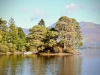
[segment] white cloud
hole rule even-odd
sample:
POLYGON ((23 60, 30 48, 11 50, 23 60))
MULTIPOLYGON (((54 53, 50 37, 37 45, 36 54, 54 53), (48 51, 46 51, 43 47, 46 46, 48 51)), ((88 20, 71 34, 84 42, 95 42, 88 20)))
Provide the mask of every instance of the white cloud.
POLYGON ((29 9, 28 8, 24 8, 20 10, 22 11, 21 12, 25 13, 29 12, 29 9))
POLYGON ((68 13, 71 14, 77 11, 84 6, 80 5, 72 3, 70 4, 65 6, 67 10, 68 13))
POLYGON ((73 7, 76 5, 72 3, 72 4, 69 5, 73 7))
POLYGON ((49 15, 43 11, 45 10, 40 9, 36 9, 34 10, 34 14, 31 18, 31 21, 36 20, 47 17, 49 15))
POLYGON ((67 5, 66 4, 66 8, 69 8, 71 6, 67 5))
POLYGON ((39 17, 40 17, 44 15, 44 11, 41 9, 35 9, 34 12, 35 15, 39 17))

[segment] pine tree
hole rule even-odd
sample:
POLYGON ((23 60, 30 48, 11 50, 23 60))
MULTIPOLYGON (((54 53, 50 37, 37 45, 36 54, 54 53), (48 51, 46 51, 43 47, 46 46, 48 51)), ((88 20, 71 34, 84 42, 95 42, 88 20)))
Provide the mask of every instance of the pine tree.
POLYGON ((18 37, 18 30, 15 24, 15 22, 13 18, 12 17, 9 21, 9 26, 10 24, 9 30, 9 34, 10 38, 9 36, 9 42, 15 44, 17 44, 18 40, 17 41, 18 37))
POLYGON ((44 49, 43 45, 44 45, 43 39, 45 38, 46 34, 46 27, 38 25, 36 25, 29 30, 30 32, 28 36, 28 42, 30 45, 30 50, 35 50, 35 48, 38 52, 39 51, 44 49))
POLYGON ((38 24, 38 25, 43 26, 45 26, 45 23, 43 19, 41 19, 38 24))
POLYGON ((18 50, 22 50, 20 51, 26 50, 25 47, 26 43, 26 39, 25 34, 22 28, 21 27, 17 27, 18 29, 19 42, 18 43, 18 50))

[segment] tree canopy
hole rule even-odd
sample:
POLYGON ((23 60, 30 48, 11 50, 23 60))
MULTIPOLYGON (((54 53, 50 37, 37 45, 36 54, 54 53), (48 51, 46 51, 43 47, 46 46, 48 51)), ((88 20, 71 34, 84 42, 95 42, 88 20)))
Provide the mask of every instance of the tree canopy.
POLYGON ((69 50, 75 49, 81 46, 82 44, 81 39, 82 41, 82 34, 81 33, 79 24, 75 19, 66 17, 67 16, 61 16, 63 17, 59 18, 58 22, 56 24, 55 28, 59 33, 60 42, 64 43, 63 44, 64 50, 67 51, 68 51, 69 47, 73 49, 71 49, 69 50))
POLYGON ((57 22, 56 21, 56 25, 55 28, 51 28, 51 29, 45 26, 45 22, 42 18, 39 22, 38 25, 34 25, 33 27, 29 29, 29 34, 26 36, 22 28, 21 27, 17 27, 15 24, 15 22, 13 18, 10 19, 8 24, 10 25, 6 25, 7 23, 7 21, 1 19, 3 18, 0 18, 0 50, 1 52, 5 52, 10 51, 10 52, 19 51, 28 51, 45 52, 57 52, 55 53, 64 52, 71 52, 75 50, 81 46, 82 46, 82 41, 81 43, 82 38, 82 34, 80 30, 80 26, 78 22, 75 19, 67 17, 68 16, 61 16, 63 17, 59 18, 57 22), (2 48, 3 47, 5 48, 2 48))
POLYGON ((41 19, 38 24, 38 25, 43 26, 45 26, 45 23, 43 19, 41 19))
POLYGON ((0 18, 0 50, 1 52, 5 52, 10 51, 11 52, 25 50, 25 48, 26 38, 24 33, 21 27, 17 27, 15 24, 15 22, 13 18, 12 17, 9 21, 9 27, 6 25, 7 21, 3 20, 0 18))

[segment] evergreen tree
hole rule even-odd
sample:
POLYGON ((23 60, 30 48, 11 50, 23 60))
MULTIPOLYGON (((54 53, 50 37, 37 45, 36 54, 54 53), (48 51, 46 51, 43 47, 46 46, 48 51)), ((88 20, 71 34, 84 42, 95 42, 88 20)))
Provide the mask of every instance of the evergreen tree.
POLYGON ((25 34, 22 28, 20 27, 16 27, 18 28, 18 32, 19 38, 23 40, 25 44, 26 40, 25 34))
POLYGON ((7 44, 8 36, 8 28, 6 24, 8 22, 4 20, 1 19, 3 18, 0 18, 0 51, 3 52, 7 52, 9 49, 7 45, 8 43, 7 44))
MULTIPOLYGON (((10 47, 10 51, 11 50, 12 51, 19 50, 18 49, 19 44, 18 46, 19 42, 20 44, 20 39, 18 35, 18 29, 15 24, 15 22, 13 18, 12 17, 9 21, 9 37, 8 41, 11 45, 12 43, 12 46, 14 47, 13 50, 12 50, 11 49, 13 48, 12 47, 10 47)), ((10 45, 9 45, 9 46, 10 46, 10 45)))
POLYGON ((2 36, 2 43, 3 41, 7 41, 8 36, 7 38, 8 34, 8 28, 6 24, 8 22, 4 20, 1 19, 3 18, 0 18, 0 32, 2 36))
POLYGON ((20 27, 18 27, 18 34, 19 38, 18 49, 22 51, 25 50, 26 50, 25 47, 26 43, 26 39, 23 29, 20 27))
POLYGON ((53 29, 54 30, 50 29, 47 28, 46 39, 45 37, 44 42, 46 49, 54 50, 53 49, 53 47, 57 45, 57 42, 58 32, 53 29))
POLYGON ((28 42, 30 45, 30 50, 34 50, 37 49, 35 50, 39 51, 44 49, 44 44, 43 39, 45 39, 46 35, 46 27, 38 25, 36 25, 29 30, 30 32, 28 36, 28 42))
POLYGON ((38 25, 43 26, 45 26, 45 23, 43 19, 41 19, 38 24, 38 25))
POLYGON ((10 43, 17 44, 18 40, 16 39, 20 38, 18 36, 18 30, 16 26, 15 27, 15 22, 13 18, 12 17, 9 21, 9 26, 10 24, 9 31, 9 36, 10 34, 9 41, 10 43))

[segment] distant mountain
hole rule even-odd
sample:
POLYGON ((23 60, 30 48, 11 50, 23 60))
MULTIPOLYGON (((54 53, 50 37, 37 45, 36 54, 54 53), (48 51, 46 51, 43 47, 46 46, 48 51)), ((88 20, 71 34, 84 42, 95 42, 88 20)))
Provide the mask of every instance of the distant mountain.
POLYGON ((22 28, 25 34, 28 35, 29 33, 29 29, 26 28, 22 28))
POLYGON ((54 24, 50 25, 49 28, 54 28, 56 24, 55 22, 54 24))
MULTIPOLYGON (((80 24, 82 33, 84 46, 100 46, 100 24, 96 24, 91 22, 85 22, 83 21, 78 23, 80 24)), ((51 28, 55 27, 56 23, 55 23, 51 25, 48 27, 51 28)))
POLYGON ((97 24, 90 22, 82 22, 78 23, 80 24, 83 38, 84 45, 86 46, 90 45, 88 46, 100 46, 100 25, 98 24, 97 24))

